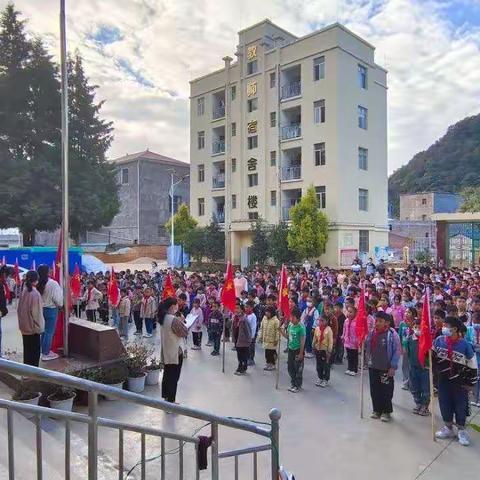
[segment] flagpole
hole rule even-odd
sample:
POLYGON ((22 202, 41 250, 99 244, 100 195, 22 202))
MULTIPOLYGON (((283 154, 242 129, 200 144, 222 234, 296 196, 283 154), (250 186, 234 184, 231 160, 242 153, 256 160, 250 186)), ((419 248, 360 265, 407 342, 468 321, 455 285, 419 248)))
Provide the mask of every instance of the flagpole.
POLYGON ((429 375, 430 397, 430 402, 431 424, 431 428, 432 438, 434 442, 436 441, 435 432, 435 420, 434 397, 433 374, 432 351, 430 348, 428 355, 429 361, 429 375))
POLYGON ((223 317, 222 336, 222 373, 225 373, 225 359, 226 347, 225 343, 226 325, 226 321, 225 317, 222 312, 223 317))
POLYGON ((361 347, 360 370, 361 368, 360 375, 360 418, 363 419, 364 417, 364 349, 365 341, 363 341, 361 347))
MULTIPOLYGON (((277 365, 276 372, 276 378, 275 389, 277 389, 278 391, 279 385, 279 379, 280 363, 281 343, 282 336, 280 331, 281 327, 281 323, 279 326, 278 336, 277 357, 276 361, 277 365)), ((284 317, 280 314, 280 318, 284 317)))
POLYGON ((67 72, 66 21, 65 4, 66 0, 60 0, 60 32, 61 54, 61 96, 62 152, 62 232, 63 236, 62 241, 62 262, 63 284, 64 310, 63 353, 68 357, 68 328, 70 311, 69 310, 69 267, 68 263, 69 231, 69 196, 68 167, 68 149, 69 145, 68 136, 68 83, 67 72))

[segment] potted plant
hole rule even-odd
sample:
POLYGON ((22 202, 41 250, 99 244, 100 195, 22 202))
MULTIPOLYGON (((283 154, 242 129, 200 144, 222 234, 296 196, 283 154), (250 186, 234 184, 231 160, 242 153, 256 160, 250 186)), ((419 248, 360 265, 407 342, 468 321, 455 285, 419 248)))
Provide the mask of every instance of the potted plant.
POLYGON ((149 363, 146 367, 147 374, 146 379, 146 385, 157 385, 159 382, 159 378, 160 372, 163 368, 163 363, 160 362, 156 357, 152 357, 149 363))
POLYGON ((135 343, 127 347, 128 358, 126 360, 126 365, 128 369, 127 384, 128 390, 136 393, 140 393, 145 389, 145 384, 147 360, 151 352, 149 350, 146 346, 140 343, 135 343))
MULTIPOLYGON (((30 385, 24 382, 21 382, 16 389, 12 396, 12 400, 16 402, 32 405, 38 405, 41 393, 30 385)), ((35 415, 31 413, 25 413, 24 416, 28 418, 31 418, 35 415)))
MULTIPOLYGON (((123 389, 123 385, 127 377, 127 369, 125 365, 120 365, 103 370, 103 384, 120 389, 123 389)), ((116 399, 105 394, 104 399, 111 401, 116 400, 116 399)))
POLYGON ((74 390, 70 388, 62 386, 58 386, 47 398, 50 404, 50 407, 56 409, 66 411, 72 411, 73 406, 73 402, 76 396, 76 394, 74 390))
MULTIPOLYGON (((75 376, 88 380, 99 383, 104 383, 104 371, 100 368, 88 368, 76 373, 75 376)), ((76 390, 76 402, 81 405, 86 406, 88 405, 88 392, 83 390, 76 390)))

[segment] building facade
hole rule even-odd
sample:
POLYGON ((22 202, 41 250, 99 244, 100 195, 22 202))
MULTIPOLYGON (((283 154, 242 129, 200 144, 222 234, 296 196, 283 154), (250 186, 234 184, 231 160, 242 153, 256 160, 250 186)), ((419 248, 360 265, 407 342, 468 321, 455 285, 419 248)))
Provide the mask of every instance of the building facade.
POLYGON ((425 193, 407 194, 400 195, 400 220, 405 221, 430 221, 433 214, 440 213, 454 213, 458 211, 462 202, 461 196, 457 194, 433 192, 423 192, 425 193))
POLYGON ((174 189, 174 212, 182 202, 189 204, 189 164, 167 157, 146 150, 146 151, 128 155, 112 160, 117 168, 119 191, 120 211, 113 219, 111 225, 95 232, 87 232, 85 239, 87 243, 111 243, 126 244, 137 243, 143 245, 165 245, 169 243, 169 235, 165 228, 165 223, 170 219, 172 210, 170 190, 171 184, 171 174, 173 173, 175 182, 184 178, 174 189))
POLYGON ((270 225, 289 220, 291 207, 297 203, 310 185, 315 187, 320 208, 324 210, 330 222, 329 239, 325 254, 319 260, 330 265, 349 264, 356 254, 369 254, 374 248, 388 246, 387 205, 387 97, 386 71, 374 63, 374 47, 338 23, 300 38, 296 37, 267 20, 239 32, 235 64, 229 56, 224 58, 224 68, 191 81, 191 213, 203 224, 209 223, 212 218, 224 224, 227 234, 227 251, 233 263, 240 263, 241 251, 251 244, 251 221, 263 217, 270 225))

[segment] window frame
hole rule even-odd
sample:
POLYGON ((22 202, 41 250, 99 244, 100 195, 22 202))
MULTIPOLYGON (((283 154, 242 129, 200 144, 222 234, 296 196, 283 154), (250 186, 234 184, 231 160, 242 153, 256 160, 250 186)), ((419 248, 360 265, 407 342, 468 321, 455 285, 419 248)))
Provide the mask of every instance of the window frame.
POLYGON ((246 67, 246 74, 247 76, 256 74, 258 71, 258 59, 252 59, 252 60, 247 62, 246 67), (255 66, 255 68, 252 67, 255 66))
POLYGON ((236 85, 232 85, 230 88, 230 95, 231 101, 235 101, 236 99, 236 85))
POLYGON ((249 213, 248 211, 248 219, 251 220, 258 220, 259 216, 258 212, 254 212, 250 211, 249 213))
POLYGON ((248 137, 247 138, 247 148, 248 150, 252 150, 258 148, 258 135, 253 135, 248 137))
POLYGON ((276 167, 277 163, 277 154, 276 150, 272 150, 274 151, 270 151, 270 166, 272 167, 276 167))
POLYGON ((230 208, 235 209, 237 208, 237 196, 236 194, 232 194, 231 197, 231 203, 232 207, 230 208))
POLYGON ((275 88, 276 86, 276 72, 270 72, 269 81, 270 88, 275 88))
POLYGON ((325 142, 314 143, 314 165, 317 166, 325 166, 326 164, 326 146, 325 142), (319 157, 317 160, 317 152, 319 157), (319 148, 316 148, 318 144, 319 148), (323 144, 323 149, 322 147, 323 144))
POLYGON ((363 147, 358 147, 358 167, 359 169, 364 171, 368 171, 368 149, 363 147), (362 153, 366 153, 363 157, 362 153))
POLYGON ((270 126, 271 128, 275 128, 277 126, 276 117, 277 117, 276 114, 278 112, 274 111, 272 112, 270 112, 270 126))
POLYGON ((358 127, 365 130, 368 130, 368 108, 358 105, 357 111, 358 119, 358 127), (364 120, 364 126, 362 126, 362 120, 364 120), (364 117, 363 115, 364 112, 364 117))
POLYGON ((204 116, 205 114, 205 96, 204 96, 197 98, 197 117, 204 116))
POLYGON ((326 187, 327 186, 324 185, 320 186, 315 186, 315 190, 317 201, 318 208, 323 209, 327 208, 326 207, 326 187), (324 189, 322 190, 319 189, 324 189))
POLYGON ((198 183, 204 183, 205 181, 205 164, 199 164, 197 167, 197 172, 198 174, 197 179, 198 183))
POLYGON ((204 130, 202 131, 197 131, 197 148, 198 150, 202 150, 205 149, 205 145, 206 141, 205 131, 204 130))
POLYGON ((197 212, 199 217, 204 216, 205 214, 205 198, 203 197, 201 197, 197 199, 197 212))
POLYGON ((367 90, 368 88, 368 69, 366 66, 359 63, 357 67, 357 80, 358 86, 362 89, 367 90))
POLYGON ((270 206, 272 207, 276 207, 277 205, 277 190, 271 190, 270 193, 270 206))
POLYGON ((315 82, 321 80, 325 78, 325 57, 323 54, 322 56, 314 58, 313 61, 313 81, 315 82), (318 74, 318 79, 317 76, 317 72, 318 74))
POLYGON ((256 97, 247 100, 247 112, 250 113, 251 113, 258 110, 258 97, 256 97), (254 107, 256 108, 253 108, 254 107))
POLYGON ((129 185, 129 168, 127 167, 125 167, 121 169, 120 178, 121 185, 129 185), (126 181, 125 182, 125 178, 126 176, 126 181), (125 174, 126 172, 126 175, 125 174))
POLYGON ((252 188, 258 186, 258 172, 253 173, 247 174, 247 176, 248 188, 252 188))
POLYGON ((359 237, 358 250, 360 254, 364 253, 368 253, 370 250, 370 240, 369 235, 370 231, 368 230, 359 230, 359 237), (364 247, 362 250, 361 246, 365 247, 366 244, 366 250, 364 247), (366 238, 361 238, 366 234, 366 238))
POLYGON ((325 99, 321 99, 313 102, 313 123, 316 124, 320 124, 325 123, 326 119, 326 112, 325 99))
POLYGON ((234 173, 236 172, 237 166, 236 158, 231 158, 231 172, 234 173))
POLYGON ((364 189, 360 188, 358 190, 358 207, 359 211, 363 211, 368 212, 369 206, 369 193, 368 189, 364 189), (362 208, 363 205, 366 208, 362 208), (362 204, 364 201, 364 205, 362 204))
POLYGON ((231 122, 231 137, 236 137, 236 122, 231 122))

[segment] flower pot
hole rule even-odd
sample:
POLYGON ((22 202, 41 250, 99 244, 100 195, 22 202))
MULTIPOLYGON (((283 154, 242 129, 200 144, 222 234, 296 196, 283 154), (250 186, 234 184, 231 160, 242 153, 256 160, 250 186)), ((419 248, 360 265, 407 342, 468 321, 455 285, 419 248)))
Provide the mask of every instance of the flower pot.
MULTIPOLYGON (((117 388, 121 390, 123 389, 123 382, 120 383, 112 384, 105 384, 111 387, 117 388)), ((106 395, 105 394, 104 399, 108 401, 113 401, 117 400, 116 398, 106 395)))
POLYGON ((144 391, 145 385, 146 374, 145 373, 141 375, 143 376, 137 377, 128 377, 127 380, 127 386, 129 391, 137 393, 140 393, 144 391))
POLYGON ((77 394, 73 394, 70 398, 66 399, 58 400, 53 400, 51 399, 52 395, 48 396, 47 398, 50 404, 50 408, 58 409, 59 410, 71 412, 73 407, 73 402, 77 394))
MULTIPOLYGON (((37 395, 35 398, 24 400, 15 400, 16 402, 25 404, 38 406, 40 397, 41 397, 41 393, 37 393, 37 395)), ((24 412, 26 413, 23 413, 24 416, 29 419, 34 417, 35 415, 36 414, 24 412)))
POLYGON ((147 370, 147 374, 145 383, 150 386, 159 384, 159 377, 161 369, 157 368, 158 369, 151 369, 147 370))
POLYGON ((88 391, 78 390, 76 394, 77 395, 75 400, 76 402, 76 404, 83 406, 88 406, 88 391))

